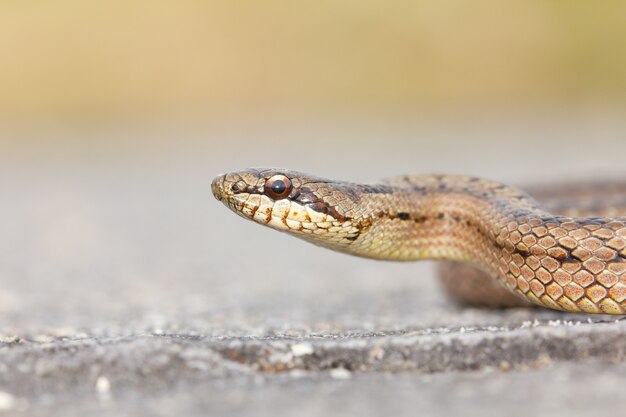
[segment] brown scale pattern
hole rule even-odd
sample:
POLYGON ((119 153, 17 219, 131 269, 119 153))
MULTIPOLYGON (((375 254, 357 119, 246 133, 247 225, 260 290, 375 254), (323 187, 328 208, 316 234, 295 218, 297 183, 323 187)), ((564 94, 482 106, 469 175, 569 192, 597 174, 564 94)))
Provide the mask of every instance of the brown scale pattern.
MULTIPOLYGON (((583 201, 577 213, 562 201, 573 200, 577 190, 564 187, 557 192, 537 190, 535 195, 550 202, 542 205, 523 191, 495 182, 462 176, 405 176, 391 179, 379 185, 364 185, 326 180, 294 172, 281 170, 246 170, 217 178, 213 184, 213 194, 240 215, 322 246, 354 255, 378 259, 405 261, 425 259, 439 259, 463 262, 481 270, 482 274, 473 272, 474 279, 464 277, 460 267, 448 265, 444 285, 453 295, 466 301, 501 306, 513 304, 512 299, 486 280, 485 276, 494 277, 519 299, 552 309, 596 313, 624 314, 626 307, 626 217, 573 217, 572 213, 586 216, 601 213, 596 202, 603 197, 598 187, 581 188, 579 192, 583 201), (286 175, 295 184, 288 198, 275 201, 263 193, 264 185, 275 174, 286 175)), ((616 187, 610 189, 614 202, 625 201, 616 187)), ((615 210, 605 206, 605 212, 613 214, 615 210)))
MULTIPOLYGON (((537 187, 525 187, 529 194, 538 201, 549 211, 557 215, 577 218, 588 217, 611 217, 626 216, 626 185, 622 182, 605 181, 596 183, 583 182, 537 187)), ((499 308, 528 305, 528 300, 515 295, 507 289, 496 282, 490 275, 479 269, 467 264, 456 262, 441 262, 439 266, 439 276, 443 289, 454 299, 464 304, 499 308)), ((553 281, 534 283, 536 292, 535 297, 545 291, 552 301, 557 301, 564 293, 564 287, 572 282, 577 285, 574 275, 583 283, 588 283, 580 278, 587 277, 581 259, 549 274, 553 281)), ((621 264, 617 258, 622 256, 625 246, 623 237, 613 236, 612 230, 599 230, 594 231, 607 247, 595 249, 599 258, 589 264, 599 266, 610 261, 621 264)), ((626 277, 609 270, 603 270, 595 277, 602 288, 589 285, 582 288, 590 288, 590 294, 596 298, 603 296, 614 286, 613 294, 623 290, 626 277)), ((557 227, 551 231, 551 237, 556 239, 556 247, 535 249, 539 255, 543 255, 544 251, 558 261, 569 248, 560 248, 559 238, 566 245, 572 246, 575 238, 582 232, 575 232, 573 238, 565 239, 570 232, 557 227)), ((521 272, 524 288, 529 287, 533 277, 530 270, 538 271, 538 275, 546 281, 548 277, 536 256, 527 258, 521 272)), ((524 244, 528 247, 538 244, 538 236, 526 236, 524 244)), ((576 296, 582 292, 572 284, 576 296)), ((624 310, 624 302, 613 298, 624 310)), ((614 265, 610 268, 621 270, 622 265, 614 265)), ((588 240, 596 245, 598 241, 588 240)), ((554 243, 547 239, 546 244, 554 243)), ((590 224, 589 228, 598 228, 590 224)))
POLYGON ((626 286, 622 281, 626 266, 624 261, 626 241, 626 224, 621 220, 601 219, 591 221, 566 218, 556 218, 546 221, 533 217, 525 216, 517 219, 509 215, 495 240, 501 246, 499 272, 500 277, 506 277, 505 283, 508 288, 535 303, 556 309, 597 313, 603 312, 617 314, 625 313, 623 303, 626 298, 626 286))

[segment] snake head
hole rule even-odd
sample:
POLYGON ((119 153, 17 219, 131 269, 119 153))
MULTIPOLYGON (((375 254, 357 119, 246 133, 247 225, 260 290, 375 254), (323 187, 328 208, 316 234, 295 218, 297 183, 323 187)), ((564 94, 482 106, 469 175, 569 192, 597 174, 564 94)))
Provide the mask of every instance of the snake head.
POLYGON ((351 244, 360 235, 360 224, 355 220, 353 211, 357 204, 358 195, 354 191, 354 186, 347 183, 332 181, 293 171, 276 169, 249 169, 217 176, 212 183, 212 191, 215 197, 240 216, 271 228, 298 236, 319 245, 340 249, 351 244))

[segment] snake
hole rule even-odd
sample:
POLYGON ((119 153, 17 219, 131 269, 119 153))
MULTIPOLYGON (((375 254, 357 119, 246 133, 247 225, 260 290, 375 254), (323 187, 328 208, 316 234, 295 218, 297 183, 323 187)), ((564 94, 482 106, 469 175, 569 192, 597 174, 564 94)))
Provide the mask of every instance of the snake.
POLYGON ((560 311, 626 315, 626 185, 618 181, 576 182, 550 187, 520 188, 488 179, 458 175, 405 175, 365 184, 327 179, 291 170, 268 168, 251 168, 216 176, 211 185, 213 195, 239 216, 332 250, 361 257, 390 261, 441 260, 443 289, 458 301, 469 304, 503 307, 534 305, 560 311))

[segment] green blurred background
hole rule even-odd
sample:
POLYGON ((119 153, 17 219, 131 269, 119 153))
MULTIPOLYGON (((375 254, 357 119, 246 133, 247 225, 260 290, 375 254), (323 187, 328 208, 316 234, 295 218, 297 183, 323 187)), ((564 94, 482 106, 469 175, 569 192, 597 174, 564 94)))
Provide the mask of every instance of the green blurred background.
POLYGON ((528 109, 539 106, 553 108, 620 107, 626 95, 626 3, 622 1, 531 0, 520 2, 480 0, 472 1, 402 1, 342 0, 313 2, 265 1, 74 1, 29 1, 3 1, 0 5, 0 120, 6 125, 48 123, 75 124, 173 119, 211 120, 279 112, 279 119, 295 113, 335 114, 339 112, 402 114, 528 109))

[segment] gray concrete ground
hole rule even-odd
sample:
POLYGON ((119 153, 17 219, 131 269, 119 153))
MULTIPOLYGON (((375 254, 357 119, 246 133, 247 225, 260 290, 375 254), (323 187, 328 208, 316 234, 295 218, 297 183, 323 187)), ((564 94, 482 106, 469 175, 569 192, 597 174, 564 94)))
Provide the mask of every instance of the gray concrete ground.
POLYGON ((329 252, 241 220, 211 199, 210 178, 223 171, 248 166, 286 166, 340 178, 366 181, 406 172, 459 172, 518 182, 583 176, 587 172, 620 172, 626 128, 615 120, 577 118, 575 123, 561 121, 451 126, 444 124, 335 125, 325 128, 258 125, 190 130, 175 128, 46 133, 47 141, 25 143, 41 133, 4 132, 6 151, 0 156, 0 411, 16 415, 331 415, 547 415, 566 411, 571 416, 620 412, 626 405, 621 389, 625 380, 626 322, 605 316, 574 315, 535 309, 492 311, 453 306, 439 290, 431 263, 399 264, 363 260, 329 252), (550 156, 569 146, 568 158, 547 163, 544 158, 530 163, 523 150, 539 147, 550 156), (293 145, 294 137, 310 146, 293 145))

